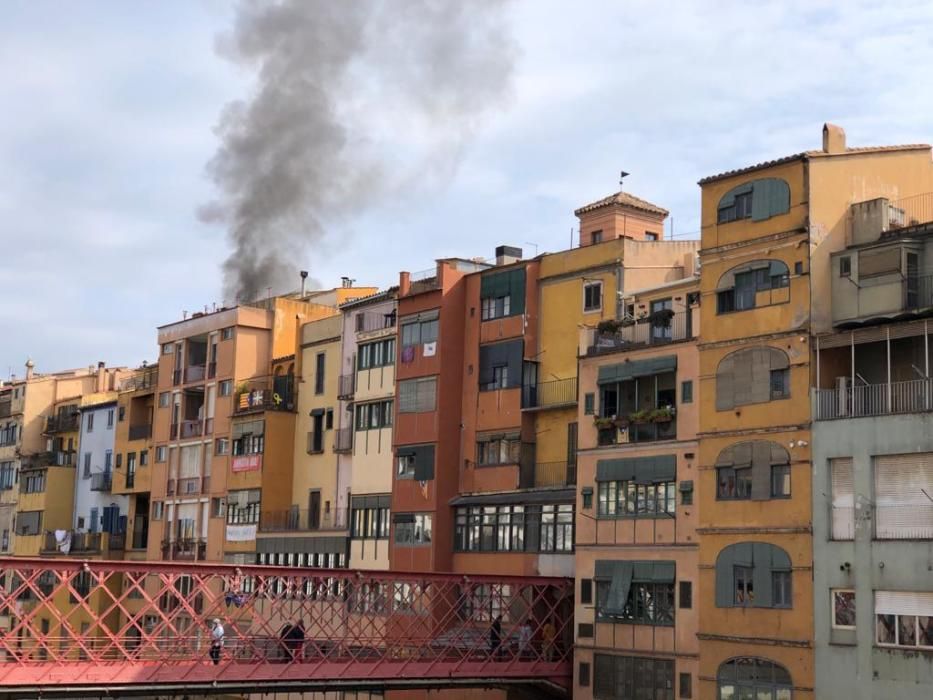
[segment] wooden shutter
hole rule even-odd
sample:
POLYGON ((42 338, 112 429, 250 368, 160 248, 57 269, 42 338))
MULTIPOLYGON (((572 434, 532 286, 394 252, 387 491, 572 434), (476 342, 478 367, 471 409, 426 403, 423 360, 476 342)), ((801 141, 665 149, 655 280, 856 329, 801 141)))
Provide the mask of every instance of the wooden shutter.
POLYGON ((725 547, 719 554, 716 561, 715 576, 715 602, 717 607, 734 607, 734 554, 735 552, 734 545, 725 547))
POLYGON ((933 539, 933 506, 929 498, 933 493, 933 453, 877 456, 874 461, 875 481, 875 498, 876 512, 875 516, 876 536, 880 539, 933 539))
POLYGON ((852 540, 854 536, 854 493, 853 462, 852 458, 838 458, 830 461, 832 502, 832 540, 852 540))

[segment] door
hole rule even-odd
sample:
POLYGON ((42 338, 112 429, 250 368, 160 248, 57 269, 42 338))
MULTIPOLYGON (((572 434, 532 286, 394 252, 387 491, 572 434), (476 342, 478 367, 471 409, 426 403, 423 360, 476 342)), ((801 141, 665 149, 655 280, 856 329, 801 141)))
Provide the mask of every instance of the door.
POLYGON ((570 422, 567 427, 567 470, 566 477, 568 485, 576 485, 577 460, 577 447, 578 441, 577 436, 578 430, 578 426, 577 422, 570 422))
POLYGON ((309 529, 316 530, 320 528, 320 518, 321 496, 320 491, 309 491, 309 510, 308 519, 309 529))
POLYGON ((667 299, 657 300, 651 302, 650 310, 651 314, 651 338, 650 342, 654 343, 659 342, 666 342, 672 340, 672 329, 673 319, 670 314, 672 307, 672 299, 668 298, 667 299))

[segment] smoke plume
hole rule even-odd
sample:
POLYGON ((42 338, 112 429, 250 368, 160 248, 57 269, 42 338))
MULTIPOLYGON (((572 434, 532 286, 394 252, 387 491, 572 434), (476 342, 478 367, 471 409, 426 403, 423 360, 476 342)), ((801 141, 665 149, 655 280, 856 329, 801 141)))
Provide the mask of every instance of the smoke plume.
POLYGON ((322 253, 325 227, 358 214, 390 194, 402 196, 450 177, 483 117, 508 97, 515 49, 505 24, 507 0, 283 0, 241 2, 232 33, 218 38, 217 52, 256 74, 255 90, 249 100, 227 104, 215 130, 222 144, 206 168, 221 196, 198 210, 201 220, 225 224, 233 251, 223 265, 225 298, 254 299, 271 287, 276 293, 295 288, 298 268, 307 266, 309 252, 322 253))

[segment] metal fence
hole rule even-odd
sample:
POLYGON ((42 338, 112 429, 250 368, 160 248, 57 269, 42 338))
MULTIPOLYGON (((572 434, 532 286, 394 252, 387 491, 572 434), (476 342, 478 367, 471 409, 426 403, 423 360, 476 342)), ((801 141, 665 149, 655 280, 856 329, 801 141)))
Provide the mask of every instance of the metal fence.
POLYGON ((898 382, 852 386, 834 389, 814 389, 814 419, 819 420, 886 415, 888 414, 921 412, 933 410, 933 379, 928 378, 898 382))

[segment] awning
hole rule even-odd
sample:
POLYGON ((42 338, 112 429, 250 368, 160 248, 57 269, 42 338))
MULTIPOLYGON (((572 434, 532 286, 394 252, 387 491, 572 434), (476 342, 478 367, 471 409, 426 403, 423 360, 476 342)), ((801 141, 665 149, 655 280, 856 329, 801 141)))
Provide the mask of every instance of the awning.
POLYGON ((449 503, 453 506, 482 505, 506 505, 553 504, 564 504, 573 503, 575 499, 575 491, 572 487, 567 489, 542 489, 529 492, 519 492, 476 494, 455 497, 449 503))
POLYGON ((649 484, 670 482, 676 480, 676 455, 657 455, 652 456, 632 458, 599 460, 597 464, 596 481, 631 481, 642 484, 649 484))
POLYGON ((674 583, 676 574, 676 565, 674 560, 597 560, 595 563, 594 580, 610 581, 610 585, 607 600, 600 602, 601 611, 612 615, 621 615, 624 610, 632 583, 674 583))
POLYGON ((630 361, 616 364, 600 366, 598 376, 598 384, 608 384, 643 376, 648 376, 677 370, 677 355, 670 355, 642 360, 630 361))

